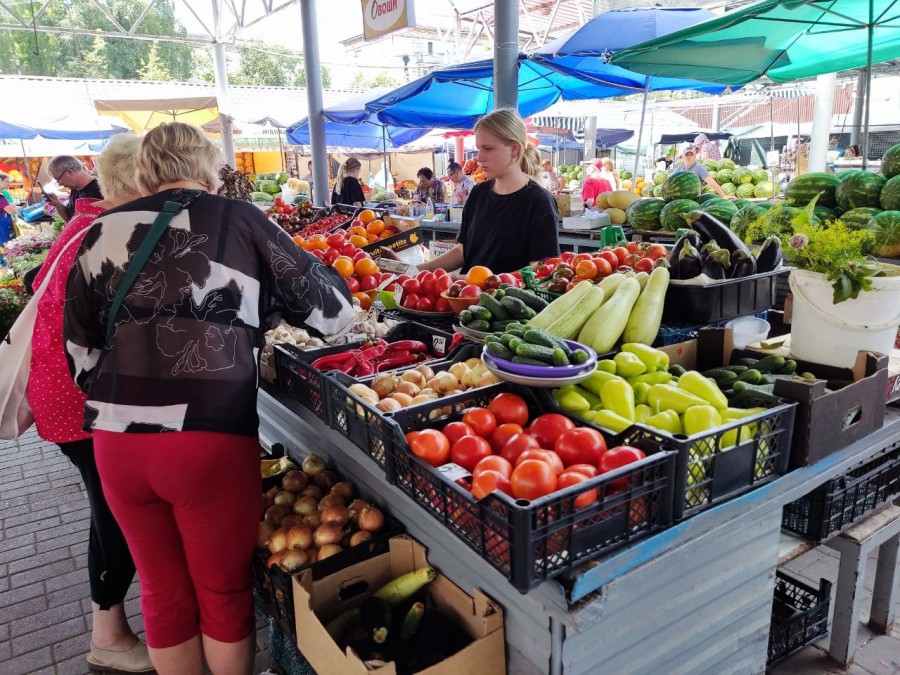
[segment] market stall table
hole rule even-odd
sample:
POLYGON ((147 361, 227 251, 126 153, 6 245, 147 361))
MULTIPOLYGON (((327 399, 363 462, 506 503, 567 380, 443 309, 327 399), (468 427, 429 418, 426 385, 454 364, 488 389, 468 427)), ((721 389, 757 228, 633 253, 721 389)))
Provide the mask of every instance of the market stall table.
POLYGON ((900 444, 900 412, 889 408, 884 428, 812 466, 797 470, 754 491, 684 521, 663 532, 612 553, 554 581, 545 582, 527 594, 520 594, 491 566, 384 479, 383 471, 339 433, 325 427, 321 419, 265 384, 259 394, 260 438, 266 448, 281 442, 294 457, 313 451, 331 460, 349 478, 405 524, 410 534, 427 546, 429 559, 448 577, 468 592, 478 586, 504 607, 510 674, 549 673, 553 675, 595 672, 600 665, 607 672, 763 672, 765 668, 775 569, 779 561, 782 507, 888 447, 900 444))
MULTIPOLYGON (((600 230, 582 233, 559 229, 559 242, 561 251, 572 251, 576 253, 596 250, 602 247, 600 240, 600 230)), ((432 241, 438 241, 455 240, 461 224, 457 222, 423 220, 420 223, 424 241, 426 245, 432 241)))

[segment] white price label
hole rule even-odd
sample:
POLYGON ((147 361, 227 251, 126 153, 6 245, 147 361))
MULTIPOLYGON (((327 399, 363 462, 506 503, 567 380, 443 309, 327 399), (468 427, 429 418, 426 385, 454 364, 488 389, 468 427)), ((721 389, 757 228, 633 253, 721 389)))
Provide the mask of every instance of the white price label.
POLYGON ((471 477, 471 473, 460 465, 453 463, 447 463, 437 468, 437 471, 442 474, 445 478, 454 483, 462 479, 466 479, 471 477))

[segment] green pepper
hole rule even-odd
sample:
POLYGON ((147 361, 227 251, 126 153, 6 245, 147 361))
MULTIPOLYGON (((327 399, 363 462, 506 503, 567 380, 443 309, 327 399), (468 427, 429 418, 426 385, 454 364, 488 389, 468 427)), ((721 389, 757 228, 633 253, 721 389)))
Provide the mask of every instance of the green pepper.
POLYGON ((722 421, 721 417, 716 408, 711 405, 699 405, 688 408, 683 415, 683 420, 684 432, 689 436, 713 429, 721 425, 722 421))
POLYGON ((644 422, 651 416, 652 412, 649 406, 645 404, 637 404, 635 407, 635 422, 644 422))
POLYGON ((660 411, 667 410, 672 410, 680 414, 687 410, 689 407, 699 405, 706 405, 707 401, 685 390, 671 385, 660 384, 651 386, 648 396, 648 403, 652 409, 660 411))
POLYGON ((702 399, 714 407, 718 410, 725 410, 728 406, 728 401, 715 382, 696 371, 688 371, 677 380, 677 387, 702 399))
POLYGON ((627 382, 619 378, 604 383, 601 392, 601 398, 604 408, 626 419, 630 422, 634 420, 634 410, 635 402, 633 389, 627 382))
POLYGON ((628 352, 620 352, 614 355, 614 362, 617 368, 616 372, 619 376, 627 378, 637 376, 643 374, 648 370, 647 366, 639 357, 632 353, 628 352))
POLYGON ((586 389, 596 396, 600 397, 603 384, 611 380, 620 380, 624 382, 623 379, 606 371, 597 370, 590 375, 590 376, 580 383, 580 386, 586 389))
POLYGON ((719 445, 720 449, 724 449, 752 440, 757 432, 759 426, 755 423, 744 425, 737 428, 726 431, 721 437, 719 441, 719 445))
POLYGON ((646 365, 648 372, 661 371, 666 371, 669 367, 669 356, 664 352, 640 343, 627 343, 622 345, 622 351, 634 354, 646 365))
POLYGON ((656 371, 628 378, 627 381, 634 386, 640 383, 645 383, 649 385, 662 384, 670 384, 674 377, 665 371, 656 371))
POLYGON ((573 391, 585 399, 589 404, 591 409, 597 409, 602 407, 601 399, 596 395, 584 388, 578 385, 570 385, 573 391))
POLYGON ((648 399, 648 394, 651 386, 650 384, 641 382, 633 385, 634 397, 635 404, 646 404, 648 399))
POLYGON ((564 387, 553 391, 553 396, 561 408, 565 411, 576 415, 580 415, 590 410, 591 406, 589 402, 572 388, 570 389, 564 387))
POLYGON ((740 419, 766 411, 766 408, 759 407, 746 409, 740 408, 732 408, 730 407, 720 412, 723 422, 728 422, 740 419))
POLYGON ((605 359, 598 361, 596 369, 599 371, 610 373, 614 375, 617 374, 617 370, 615 361, 611 359, 605 359))
POLYGON ((610 410, 600 410, 592 413, 591 421, 600 426, 611 431, 616 434, 622 433, 632 425, 632 421, 621 416, 610 410))
POLYGON ((665 410, 651 416, 644 420, 643 424, 650 427, 673 434, 683 434, 683 428, 680 416, 673 410, 665 410))

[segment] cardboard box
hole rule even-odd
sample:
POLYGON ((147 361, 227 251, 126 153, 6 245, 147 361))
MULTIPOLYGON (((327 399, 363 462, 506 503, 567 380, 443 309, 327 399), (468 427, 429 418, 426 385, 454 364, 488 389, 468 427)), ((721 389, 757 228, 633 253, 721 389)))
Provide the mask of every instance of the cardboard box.
POLYGON ((598 218, 589 219, 582 216, 570 216, 562 218, 562 230, 596 230, 611 225, 610 217, 605 213, 600 213, 598 218))
POLYGON ((422 242, 421 229, 417 226, 384 239, 376 241, 364 247, 363 250, 376 260, 381 256, 381 248, 387 248, 395 252, 399 252, 414 247, 422 242))
POLYGON ((448 252, 457 246, 458 242, 455 240, 432 240, 429 244, 429 252, 431 259, 433 259, 448 252))
POLYGON ((449 220, 452 222, 461 223, 462 219, 463 207, 451 206, 449 209, 449 220))
POLYGON ((383 218, 386 225, 391 226, 398 230, 399 233, 419 226, 420 217, 402 216, 391 214, 386 214, 383 218))
POLYGON ((888 380, 886 390, 886 403, 894 403, 900 400, 900 349, 894 349, 890 357, 888 367, 888 380))
POLYGON ((571 215, 573 212, 573 205, 580 208, 582 204, 575 201, 569 193, 554 194, 554 198, 556 203, 559 216, 563 217, 571 215))
MULTIPOLYGON (((294 597, 298 648, 319 675, 395 675, 396 671, 393 662, 372 670, 349 648, 343 652, 326 631, 325 625, 345 610, 359 607, 371 593, 398 576, 427 565, 426 548, 406 535, 391 538, 389 552, 349 567, 317 580, 308 572, 294 578, 294 597)), ((464 649, 438 664, 420 672, 424 675, 460 675, 466 673, 477 673, 481 675, 503 675, 506 671, 504 627, 502 609, 477 588, 471 597, 439 573, 428 586, 436 606, 468 633, 475 640, 464 649)))

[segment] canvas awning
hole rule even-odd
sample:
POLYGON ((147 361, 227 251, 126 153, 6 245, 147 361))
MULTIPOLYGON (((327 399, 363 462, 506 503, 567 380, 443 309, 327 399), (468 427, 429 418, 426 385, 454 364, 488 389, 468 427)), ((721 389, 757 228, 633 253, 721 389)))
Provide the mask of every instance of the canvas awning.
POLYGON ((161 123, 175 121, 200 126, 219 117, 216 96, 191 97, 156 99, 134 99, 124 100, 106 99, 94 101, 95 109, 101 114, 119 117, 137 132, 153 128, 161 123))

